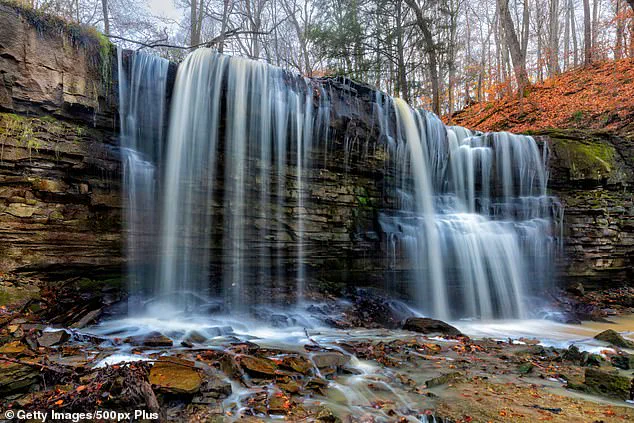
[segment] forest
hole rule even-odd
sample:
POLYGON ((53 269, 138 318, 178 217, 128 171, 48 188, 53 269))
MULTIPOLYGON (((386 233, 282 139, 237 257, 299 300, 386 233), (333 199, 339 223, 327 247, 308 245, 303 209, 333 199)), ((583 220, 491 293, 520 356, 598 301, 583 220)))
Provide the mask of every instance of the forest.
POLYGON ((634 419, 634 0, 0 0, 0 421, 112 421, 364 423, 574 422, 617 423, 634 419))
POLYGON ((135 49, 145 49, 178 62, 195 47, 212 46, 223 52, 262 61, 296 71, 306 76, 343 75, 380 88, 413 104, 433 111, 439 115, 449 115, 475 102, 489 101, 520 92, 531 85, 568 70, 598 62, 634 56, 634 2, 630 0, 376 0, 219 0, 184 1, 180 0, 35 0, 23 2, 36 10, 80 23, 97 27, 118 44, 135 49))

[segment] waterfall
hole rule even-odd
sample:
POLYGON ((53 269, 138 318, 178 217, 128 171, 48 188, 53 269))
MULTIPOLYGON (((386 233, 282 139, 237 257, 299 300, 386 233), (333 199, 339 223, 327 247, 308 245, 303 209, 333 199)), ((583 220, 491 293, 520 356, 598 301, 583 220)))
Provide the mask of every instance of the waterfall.
POLYGON ((314 100, 313 82, 266 64, 220 54, 208 49, 198 49, 187 57, 178 70, 172 103, 162 209, 160 292, 170 305, 180 309, 194 310, 200 297, 217 294, 209 291, 210 280, 215 280, 224 298, 224 304, 234 310, 244 309, 251 305, 272 303, 276 299, 252 288, 269 289, 269 293, 291 289, 290 295, 300 301, 303 295, 305 262, 304 221, 307 204, 306 175, 311 165, 309 154, 313 145, 324 136, 327 102, 314 100), (294 244, 297 265, 294 275, 271 272, 272 262, 276 261, 276 269, 284 268, 294 244), (210 253, 223 256, 222 269, 210 269, 210 253))
MULTIPOLYGON (((334 97, 328 84, 299 76, 267 64, 219 54, 209 49, 196 49, 179 65, 170 106, 169 125, 164 122, 168 61, 138 52, 125 61, 119 51, 121 133, 123 152, 129 270, 132 290, 153 299, 154 313, 163 314, 169 309, 189 313, 202 313, 219 308, 249 312, 253 306, 302 302, 307 288, 307 258, 311 253, 311 242, 320 237, 310 230, 312 184, 328 164, 329 150, 335 141, 343 141, 343 167, 348 173, 357 154, 367 154, 368 143, 344 126, 341 139, 329 139, 334 97)), ((386 149, 386 199, 377 219, 383 235, 389 284, 400 283, 399 269, 407 269, 411 302, 423 311, 439 318, 520 318, 528 316, 527 301, 550 287, 560 236, 554 231, 562 211, 556 199, 547 194, 548 145, 540 147, 532 137, 502 133, 481 133, 458 127, 446 127, 435 114, 413 109, 403 101, 377 92, 372 103, 380 145, 386 149)), ((343 97, 336 100, 339 113, 354 116, 364 104, 343 79, 343 97)))
POLYGON ((447 319, 463 317, 492 318, 527 318, 526 302, 529 295, 538 295, 552 285, 553 257, 557 255, 558 237, 554 232, 555 220, 561 213, 557 200, 547 195, 547 145, 540 151, 533 137, 501 133, 480 134, 458 127, 445 127, 435 115, 421 111, 415 111, 399 100, 391 100, 379 111, 379 125, 386 136, 395 140, 388 145, 394 158, 393 169, 398 175, 394 191, 400 205, 398 212, 384 212, 379 221, 386 235, 386 250, 391 257, 399 250, 413 269, 411 292, 419 307, 437 317, 447 319), (390 104, 397 116, 396 128, 392 129, 385 123, 390 111, 390 104))
POLYGON ((166 86, 169 61, 145 53, 132 53, 125 67, 122 49, 117 50, 119 85, 119 107, 123 173, 124 205, 127 234, 126 253, 131 297, 138 297, 144 293, 153 291, 156 274, 156 263, 154 251, 158 224, 157 202, 158 172, 157 168, 162 159, 163 132, 165 124, 164 119, 166 112, 166 86))

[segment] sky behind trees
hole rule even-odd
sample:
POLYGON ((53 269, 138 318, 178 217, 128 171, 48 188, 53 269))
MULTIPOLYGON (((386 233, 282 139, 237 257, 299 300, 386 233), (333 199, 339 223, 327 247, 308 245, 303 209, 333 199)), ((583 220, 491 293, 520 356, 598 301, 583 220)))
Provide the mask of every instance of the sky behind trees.
POLYGON ((31 7, 96 27, 112 35, 114 42, 127 48, 140 48, 179 61, 190 51, 189 46, 212 46, 225 53, 253 58, 296 71, 307 76, 344 75, 376 86, 417 106, 421 106, 441 114, 448 114, 474 102, 523 93, 530 85, 569 69, 602 61, 634 56, 634 0, 19 0, 31 7))

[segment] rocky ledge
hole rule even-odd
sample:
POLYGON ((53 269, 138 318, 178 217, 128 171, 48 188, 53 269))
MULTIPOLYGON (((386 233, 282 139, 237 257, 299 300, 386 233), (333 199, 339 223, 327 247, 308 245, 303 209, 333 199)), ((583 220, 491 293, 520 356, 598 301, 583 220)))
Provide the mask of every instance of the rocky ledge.
MULTIPOLYGON (((69 413, 92 412, 97 408, 128 414, 133 409, 145 411, 145 419, 218 422, 235 420, 251 422, 283 418, 289 421, 326 422, 406 421, 413 418, 425 421, 440 417, 449 422, 488 421, 595 421, 614 422, 634 419, 634 408, 628 405, 634 398, 632 342, 611 329, 596 335, 606 345, 600 355, 584 352, 573 345, 566 350, 542 346, 537 339, 471 339, 443 322, 418 318, 406 319, 402 329, 347 330, 308 330, 294 342, 277 342, 237 333, 230 327, 175 333, 153 333, 123 338, 116 331, 106 336, 94 336, 94 329, 51 329, 41 320, 42 312, 28 308, 0 310, 0 403, 3 409, 52 410, 69 413), (118 362, 121 353, 129 357, 126 362, 118 362)), ((45 313, 49 320, 53 311, 45 313)))

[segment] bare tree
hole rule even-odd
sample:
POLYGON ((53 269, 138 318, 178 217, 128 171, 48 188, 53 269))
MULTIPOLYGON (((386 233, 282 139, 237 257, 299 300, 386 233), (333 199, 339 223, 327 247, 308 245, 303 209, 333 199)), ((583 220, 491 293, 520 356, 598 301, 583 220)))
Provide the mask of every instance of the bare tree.
POLYGON ((424 50, 428 60, 428 66, 429 76, 432 88, 432 111, 440 116, 441 112, 440 91, 440 85, 437 53, 436 46, 432 32, 432 21, 424 15, 423 10, 416 0, 404 0, 414 13, 416 18, 416 24, 421 32, 424 45, 424 50))
POLYGON ((592 44, 591 25, 590 2, 589 0, 583 0, 584 22, 584 64, 589 65, 592 61, 592 44))
MULTIPOLYGON (((529 81, 526 66, 526 50, 524 46, 520 44, 509 7, 509 0, 498 0, 500 13, 500 17, 504 31, 504 38, 513 62, 513 67, 517 83, 518 92, 523 95, 525 88, 529 85, 529 81)), ((526 3, 525 8, 529 7, 526 3)), ((526 21, 528 18, 525 13, 526 21)))

